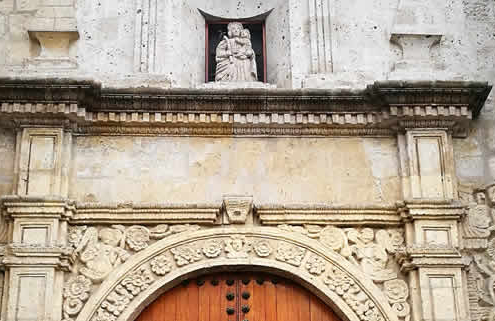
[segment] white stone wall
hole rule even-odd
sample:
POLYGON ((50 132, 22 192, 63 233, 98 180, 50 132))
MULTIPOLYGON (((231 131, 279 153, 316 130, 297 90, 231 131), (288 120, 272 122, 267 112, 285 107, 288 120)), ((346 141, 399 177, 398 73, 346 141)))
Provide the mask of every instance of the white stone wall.
POLYGON ((356 204, 394 204, 400 197, 400 184, 397 154, 397 145, 394 138, 256 138, 118 137, 82 137, 75 138, 70 197, 78 201, 119 202, 129 201, 151 203, 169 202, 174 203, 211 203, 220 202, 224 194, 239 194, 252 195, 259 204, 315 203, 356 204))

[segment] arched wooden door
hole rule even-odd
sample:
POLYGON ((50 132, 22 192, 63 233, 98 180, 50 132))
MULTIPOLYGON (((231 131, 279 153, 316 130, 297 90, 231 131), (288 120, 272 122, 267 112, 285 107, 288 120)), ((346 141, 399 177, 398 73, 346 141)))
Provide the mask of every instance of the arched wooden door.
POLYGON ((146 308, 137 319, 137 321, 340 321, 333 311, 318 298, 307 290, 289 280, 270 275, 255 273, 249 274, 245 273, 231 274, 224 273, 204 276, 184 282, 163 294, 146 308))

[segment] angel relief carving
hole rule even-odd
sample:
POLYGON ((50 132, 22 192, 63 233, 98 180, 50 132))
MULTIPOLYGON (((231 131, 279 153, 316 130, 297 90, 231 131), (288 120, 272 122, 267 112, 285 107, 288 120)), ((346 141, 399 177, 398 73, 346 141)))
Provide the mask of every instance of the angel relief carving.
POLYGON ((469 206, 468 212, 464 226, 464 232, 467 237, 487 238, 490 234, 492 218, 492 210, 487 204, 485 193, 481 192, 477 192, 475 195, 475 203, 469 206))
POLYGON ((110 272, 118 265, 126 260, 130 256, 124 248, 124 244, 123 231, 116 228, 104 228, 99 231, 94 227, 90 227, 86 231, 79 244, 74 250, 74 254, 79 255, 80 261, 85 265, 79 269, 79 272, 94 282, 100 282, 107 277, 110 272))
POLYGON ((471 321, 495 321, 495 239, 493 236, 495 217, 495 185, 493 184, 481 189, 477 189, 466 185, 460 185, 459 190, 459 196, 462 201, 467 204, 467 214, 463 222, 462 228, 463 236, 463 250, 469 260, 469 266, 467 270, 467 281, 470 306, 471 321))
POLYGON ((148 247, 151 241, 161 239, 169 235, 189 231, 199 230, 199 226, 186 224, 169 226, 165 224, 161 224, 151 228, 135 225, 128 227, 121 225, 115 225, 98 229, 97 227, 77 226, 71 228, 68 237, 68 243, 73 247, 73 260, 81 262, 76 271, 85 276, 94 283, 99 283, 107 277, 112 270, 122 263, 126 261, 133 252, 138 252, 148 247))
POLYGON ((389 260, 389 254, 393 254, 399 247, 403 245, 404 240, 402 234, 399 230, 386 230, 382 229, 375 232, 372 228, 364 228, 360 230, 353 228, 342 229, 332 226, 328 226, 323 228, 314 225, 301 227, 297 226, 282 225, 278 228, 295 232, 301 233, 313 238, 319 238, 320 242, 334 251, 340 254, 348 260, 361 268, 361 270, 371 277, 372 280, 379 283, 397 278, 397 274, 394 270, 387 267, 389 260))

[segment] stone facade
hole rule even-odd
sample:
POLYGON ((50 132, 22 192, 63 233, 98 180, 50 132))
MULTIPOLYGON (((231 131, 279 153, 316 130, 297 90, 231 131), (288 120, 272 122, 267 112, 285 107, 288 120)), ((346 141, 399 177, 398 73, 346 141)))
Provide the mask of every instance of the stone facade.
POLYGON ((290 277, 318 295, 346 321, 495 321, 495 116, 491 83, 494 79, 495 9, 493 2, 476 0, 435 2, 421 0, 339 1, 322 0, 216 1, 144 1, 0 0, 0 267, 0 321, 131 321, 160 294, 187 278, 226 269, 255 269, 290 277), (246 22, 261 18, 266 25, 267 83, 205 84, 205 23, 214 19, 246 22))

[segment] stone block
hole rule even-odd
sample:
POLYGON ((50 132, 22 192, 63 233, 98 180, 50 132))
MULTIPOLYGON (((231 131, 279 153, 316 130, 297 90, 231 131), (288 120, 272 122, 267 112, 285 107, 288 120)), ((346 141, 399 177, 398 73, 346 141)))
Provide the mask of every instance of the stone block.
POLYGON ((55 18, 41 17, 37 17, 33 19, 32 19, 29 24, 29 30, 47 30, 49 31, 54 30, 55 22, 55 18))
POLYGON ((74 0, 42 0, 43 7, 44 6, 52 6, 56 7, 65 6, 74 6, 74 0))
POLYGON ((54 30, 59 31, 77 31, 77 20, 74 18, 56 18, 55 21, 54 30))
POLYGON ((0 1, 0 13, 4 13, 6 14, 11 13, 14 9, 14 0, 2 0, 4 1, 0 1))
POLYGON ((55 17, 62 18, 71 18, 75 19, 75 9, 72 7, 65 7, 59 6, 61 7, 54 7, 54 11, 55 17))
POLYGON ((39 0, 16 0, 16 11, 30 11, 38 9, 39 5, 39 0))
POLYGON ((56 8, 54 7, 40 7, 36 12, 36 17, 39 18, 52 18, 56 17, 56 11, 55 13, 56 8))

